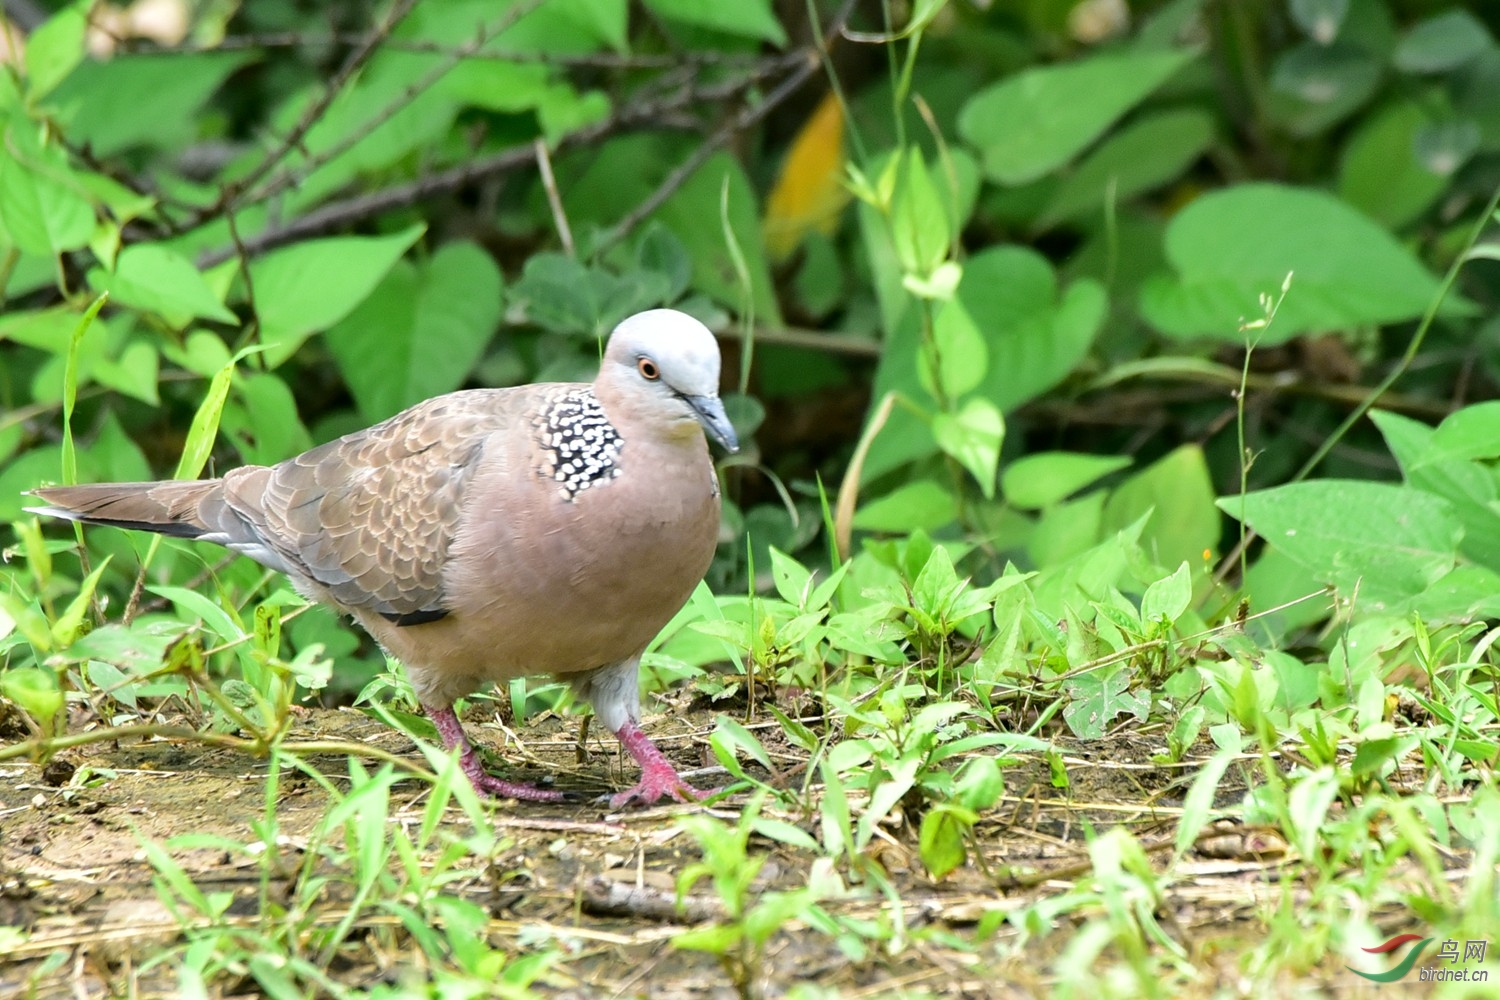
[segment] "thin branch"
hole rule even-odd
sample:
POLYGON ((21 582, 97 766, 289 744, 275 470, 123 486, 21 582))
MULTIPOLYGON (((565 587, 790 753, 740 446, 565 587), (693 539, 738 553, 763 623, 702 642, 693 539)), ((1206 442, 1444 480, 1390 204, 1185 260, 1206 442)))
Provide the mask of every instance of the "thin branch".
POLYGON ((629 234, 637 225, 654 212, 684 184, 713 154, 741 132, 750 127, 783 102, 809 78, 819 64, 815 55, 806 53, 797 68, 757 105, 743 110, 703 143, 664 179, 652 193, 600 237, 596 245, 596 252, 602 253, 629 234))
POLYGON ((535 156, 539 172, 558 234, 565 251, 569 257, 576 257, 575 246, 570 226, 565 212, 552 168, 550 156, 545 140, 539 136, 534 142, 535 156))
MULTIPOLYGON (((230 237, 240 262, 240 275, 244 284, 246 301, 251 317, 240 346, 259 344, 261 331, 259 313, 256 307, 254 285, 251 272, 249 256, 238 228, 235 211, 231 209, 225 212, 225 219, 230 237)), ((268 367, 263 353, 257 352, 253 356, 256 364, 263 372, 268 367)))
MULTIPOLYGON (((463 59, 473 55, 496 36, 539 7, 546 0, 529 0, 505 12, 503 16, 490 23, 480 25, 473 39, 441 59, 416 81, 405 88, 399 96, 327 149, 308 154, 306 162, 284 170, 242 200, 251 203, 264 202, 285 190, 299 184, 319 168, 346 152, 396 115, 443 78, 463 59)), ((241 190, 253 185, 244 183, 241 190)))
MULTIPOLYGON (((271 227, 243 240, 243 254, 251 257, 298 240, 321 234, 394 208, 405 207, 437 194, 453 191, 475 181, 532 163, 534 156, 531 146, 521 146, 452 167, 443 171, 374 192, 328 203, 283 225, 271 227)), ((619 122, 611 121, 570 134, 559 146, 580 144, 599 139, 619 129, 619 122)), ((211 267, 237 254, 235 247, 223 247, 198 256, 196 263, 199 268, 211 267)))
POLYGON ((584 911, 597 916, 619 917, 689 925, 724 919, 726 915, 725 906, 719 898, 705 893, 689 893, 681 896, 674 890, 616 880, 602 875, 592 875, 581 882, 581 905, 584 911))
POLYGON ((743 340, 752 335, 757 343, 810 350, 827 354, 874 360, 879 358, 883 350, 882 343, 877 339, 856 334, 814 330, 789 326, 773 327, 758 325, 748 331, 737 324, 713 330, 720 339, 743 340))
MULTIPOLYGON (((273 743, 258 739, 250 739, 174 725, 138 724, 114 727, 104 727, 86 732, 53 737, 35 738, 0 747, 0 761, 19 758, 40 759, 74 747, 136 738, 195 743, 262 756, 270 751, 273 743)), ((285 753, 302 755, 323 754, 341 754, 372 759, 392 764, 426 780, 433 781, 437 777, 423 765, 363 742, 335 740, 274 741, 275 748, 285 753)))
MULTIPOLYGON (((691 65, 695 67, 744 65, 758 61, 759 55, 706 50, 682 54, 621 55, 616 53, 584 53, 570 54, 516 51, 466 51, 467 46, 457 46, 420 39, 387 39, 381 47, 386 50, 422 54, 451 55, 473 60, 592 69, 662 69, 691 65)), ((368 35, 357 32, 339 32, 317 35, 294 32, 273 33, 230 36, 212 44, 161 47, 147 44, 145 39, 123 40, 133 55, 147 57, 264 49, 325 47, 361 44, 368 35)))
POLYGON ((307 133, 324 115, 335 99, 352 80, 360 68, 371 58, 394 29, 416 5, 417 0, 396 0, 389 17, 365 38, 359 46, 352 52, 316 101, 307 108, 297 123, 276 148, 245 176, 225 190, 215 211, 235 205, 244 193, 254 187, 295 149, 300 147, 307 133))
POLYGON ((837 493, 835 508, 835 541, 840 561, 849 559, 852 542, 853 519, 857 505, 863 466, 874 440, 889 418, 898 399, 896 392, 888 392, 882 399, 862 434, 837 493))
MULTIPOLYGON (((328 232, 391 209, 408 206, 429 197, 456 190, 474 182, 534 163, 534 149, 529 145, 514 147, 385 189, 327 203, 302 216, 278 226, 272 226, 243 240, 244 253, 251 257, 294 241, 328 232)), ((687 86, 672 94, 630 103, 610 118, 564 135, 554 146, 554 151, 592 144, 637 124, 660 120, 668 114, 698 102, 725 100, 806 57, 801 52, 766 60, 742 76, 713 86, 700 88, 687 86)), ((196 263, 201 268, 208 268, 237 254, 236 247, 221 247, 198 256, 196 263)))
POLYGON ((820 41, 814 48, 801 52, 797 65, 789 75, 759 103, 742 111, 722 127, 667 176, 652 194, 601 236, 596 244, 596 252, 602 252, 621 240, 668 199, 718 150, 740 133, 757 123, 794 93, 823 63, 821 52, 826 51, 826 40, 843 33, 856 4, 856 0, 846 0, 821 34, 820 41))

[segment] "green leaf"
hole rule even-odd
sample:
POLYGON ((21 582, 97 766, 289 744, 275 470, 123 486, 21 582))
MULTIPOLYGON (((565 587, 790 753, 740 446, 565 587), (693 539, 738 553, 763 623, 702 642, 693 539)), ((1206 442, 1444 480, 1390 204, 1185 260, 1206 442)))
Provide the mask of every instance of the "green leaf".
POLYGON ((929 274, 948 257, 950 237, 947 214, 920 150, 913 147, 904 159, 896 177, 896 185, 891 202, 891 221, 897 260, 907 273, 924 276, 929 274))
POLYGON ((984 382, 989 366, 989 352, 984 332, 962 307, 952 308, 951 303, 940 312, 934 325, 932 350, 922 349, 917 356, 917 374, 921 387, 934 398, 956 399, 974 390, 984 382))
POLYGON ((1432 74, 1447 72, 1467 62, 1495 44, 1483 23, 1467 10, 1456 8, 1434 16, 1415 25, 1401 40, 1393 54, 1396 67, 1408 73, 1432 74))
POLYGON ((221 642, 237 642, 246 637, 244 631, 222 607, 207 597, 189 588, 163 585, 147 585, 145 589, 173 603, 182 612, 197 618, 210 628, 221 642))
POLYGON ((1354 112, 1373 96, 1379 84, 1383 68, 1382 61, 1358 45, 1337 43, 1328 47, 1308 42, 1283 52, 1277 57, 1271 73, 1268 110, 1279 124, 1296 136, 1311 136, 1322 132, 1354 112))
POLYGON ((1350 767, 1351 774, 1359 779, 1377 774, 1388 763, 1393 761, 1402 745, 1403 741, 1394 737, 1367 740, 1360 742, 1350 767))
POLYGON ((1500 87, 1500 48, 1493 48, 1483 53, 1456 75, 1452 83, 1454 112, 1479 125, 1484 148, 1491 151, 1500 145, 1500 102, 1493 101, 1493 96, 1500 87))
POLYGON ((742 751, 749 757, 771 772, 776 772, 765 750, 753 733, 731 717, 722 714, 717 720, 715 736, 721 735, 727 742, 732 754, 734 750, 742 751))
POLYGON ((1349 0, 1290 0, 1290 11, 1295 22, 1311 39, 1322 45, 1328 45, 1336 38, 1348 10, 1349 0))
POLYGON ((1224 512, 1244 520, 1272 545, 1309 570, 1317 580, 1333 584, 1346 596, 1358 592, 1361 608, 1393 609, 1419 594, 1454 567, 1462 528, 1448 501, 1407 486, 1348 480, 1322 480, 1287 485, 1218 501, 1224 512))
POLYGON ((194 415, 174 477, 180 480, 197 478, 206 464, 216 439, 220 418, 234 372, 235 362, 231 360, 212 379, 207 393, 194 415))
MULTIPOLYGON (((974 385, 974 392, 1007 412, 1060 383, 1087 354, 1102 324, 1107 304, 1102 284, 1085 278, 1060 289, 1051 264, 1033 249, 1015 246, 996 246, 980 252, 966 262, 956 297, 942 305, 934 321, 934 336, 940 349, 954 355, 959 364, 942 376, 954 386, 974 385), (973 373, 983 361, 983 379, 974 384, 973 373), (974 345, 984 344, 982 355, 974 345)), ((879 400, 892 391, 930 410, 930 374, 916 323, 899 327, 881 355, 872 398, 879 400)), ((934 453, 936 446, 930 429, 904 407, 896 409, 872 447, 861 477, 866 482, 914 458, 934 453)))
POLYGON ((161 621, 150 623, 135 622, 130 625, 108 624, 95 628, 55 654, 59 662, 73 663, 87 661, 99 661, 121 667, 134 677, 145 676, 162 666, 168 648, 185 633, 187 627, 179 623, 161 621))
POLYGON ((425 399, 460 388, 501 321, 502 277, 491 257, 473 242, 448 243, 420 267, 399 261, 365 300, 324 337, 365 419, 375 422, 425 399))
POLYGON ((701 0, 645 0, 645 5, 665 19, 736 35, 768 41, 778 46, 786 45, 786 34, 776 17, 769 0, 735 0, 731 2, 705 2, 701 0))
POLYGON ((1176 855, 1180 858, 1191 848, 1198 836, 1208 824, 1215 800, 1219 793, 1219 782, 1238 754, 1237 750, 1221 750, 1205 763, 1194 778, 1183 803, 1183 814, 1178 826, 1175 844, 1176 855))
POLYGON ((1000 764, 994 756, 983 755, 969 758, 961 768, 955 782, 955 796, 962 807, 976 812, 992 808, 1004 792, 1004 779, 1000 764))
POLYGON ((106 557, 82 582, 68 606, 51 625, 51 629, 54 648, 65 648, 73 643, 78 637, 83 628, 84 619, 90 609, 90 604, 98 583, 110 560, 106 557))
POLYGON ((779 324, 780 314, 768 262, 759 236, 739 239, 739 247, 749 279, 748 289, 743 286, 734 257, 724 235, 724 196, 727 192, 727 226, 735 234, 760 234, 760 212, 749 180, 740 164, 726 153, 715 154, 670 197, 655 216, 679 238, 693 264, 693 287, 737 312, 753 306, 757 323, 779 324))
POLYGON ((90 271, 89 282, 97 289, 108 292, 117 303, 157 313, 175 329, 182 329, 195 317, 238 325, 238 319, 215 295, 199 271, 185 258, 166 247, 154 244, 134 244, 123 249, 118 256, 112 273, 97 268, 90 271))
POLYGON ((553 332, 603 338, 621 321, 631 314, 664 303, 671 286, 670 277, 653 271, 634 272, 620 275, 595 267, 586 266, 574 258, 560 253, 538 253, 527 259, 521 279, 511 288, 510 301, 523 305, 528 321, 553 332))
POLYGON ((773 582, 780 597, 794 607, 801 608, 808 599, 811 588, 812 574, 792 557, 773 546, 769 549, 773 582))
POLYGON ((1428 449, 1412 468, 1464 459, 1489 459, 1500 458, 1500 401, 1488 401, 1467 406, 1447 416, 1433 432, 1428 449))
POLYGON ((965 837, 978 817, 970 810, 947 803, 939 803, 924 814, 919 832, 919 854, 924 866, 935 880, 940 880, 964 863, 967 857, 965 837))
POLYGON ((960 136, 981 151, 986 175, 999 183, 1017 185, 1041 178, 1074 157, 1193 58, 1189 51, 1141 51, 1099 55, 1057 65, 1028 69, 979 92, 964 105, 958 121, 960 136))
POLYGON ((87 460, 86 464, 98 481, 143 481, 151 478, 151 468, 140 448, 121 425, 119 419, 114 413, 110 413, 101 423, 92 445, 83 452, 87 460))
POLYGON ((919 480, 901 486, 886 495, 862 504, 853 519, 853 525, 856 529, 881 532, 908 532, 918 528, 931 529, 952 523, 957 513, 955 498, 945 488, 930 480, 919 480))
POLYGON ((1340 778, 1331 767, 1324 767, 1304 776, 1294 784, 1287 798, 1287 809, 1291 824, 1291 833, 1300 856, 1304 858, 1314 858, 1323 847, 1329 812, 1339 792, 1340 778))
POLYGON ((1438 290, 1438 281, 1387 231, 1327 193, 1258 182, 1237 186, 1200 197, 1174 218, 1167 231, 1166 252, 1173 273, 1153 275, 1142 287, 1140 306, 1145 319, 1162 331, 1178 338, 1205 335, 1240 343, 1242 322, 1262 316, 1261 295, 1277 296, 1289 272, 1293 281, 1271 327, 1260 337, 1263 344, 1278 343, 1304 331, 1404 321, 1420 316, 1438 290))
POLYGON ((1390 228, 1399 228, 1415 219, 1437 200, 1448 185, 1448 178, 1429 169, 1415 154, 1418 131, 1431 120, 1426 106, 1416 101, 1406 101, 1391 105, 1365 118, 1345 144, 1339 169, 1337 190, 1340 197, 1378 222, 1390 228))
POLYGON ((1424 122, 1418 127, 1413 142, 1417 160, 1426 170, 1445 179, 1450 178, 1471 159, 1480 147, 1482 137, 1477 123, 1466 120, 1424 122))
POLYGON ((1129 457, 1082 454, 1067 452, 1035 452, 1011 462, 1001 473, 1001 486, 1006 500, 1014 507, 1029 510, 1040 510, 1050 507, 1101 478, 1130 465, 1129 457))
POLYGON ((939 447, 971 472, 987 500, 994 495, 998 462, 1005 429, 1004 419, 999 409, 986 398, 975 396, 963 402, 956 413, 940 412, 933 417, 933 433, 939 447))
POLYGON ((738 923, 691 928, 673 935, 671 939, 671 946, 676 949, 700 951, 717 954, 729 954, 736 948, 743 934, 742 926, 738 923))
MULTIPOLYGON (((1500 485, 1491 469, 1474 461, 1458 457, 1441 460, 1433 458, 1435 429, 1395 413, 1376 410, 1370 414, 1397 460, 1408 485, 1448 500, 1465 529, 1460 551, 1483 566, 1500 570, 1500 518, 1496 517, 1497 503, 1500 499, 1500 485)), ((1482 439, 1471 442, 1483 455, 1482 439)), ((1473 428, 1481 436, 1487 432, 1482 425, 1473 428)), ((1470 407, 1450 416, 1449 420, 1476 407, 1470 407)), ((1489 409, 1490 404, 1477 404, 1478 408, 1489 409)))
POLYGON ((311 448, 313 440, 297 414, 296 400, 286 382, 274 372, 246 372, 234 382, 234 395, 226 404, 221 417, 221 431, 234 441, 243 459, 250 463, 267 465, 275 463, 311 448))
POLYGON ((1111 196, 1118 203, 1174 180, 1202 155, 1214 136, 1213 116, 1198 108, 1185 108, 1143 116, 1100 144, 1059 184, 1038 225, 1045 227, 1103 209, 1111 196))
POLYGON ((23 709, 46 735, 52 735, 54 728, 54 723, 63 707, 64 697, 55 675, 49 670, 39 667, 15 667, 0 674, 0 693, 23 709))
POLYGON ((1205 551, 1212 553, 1219 544, 1221 520, 1215 508, 1215 493, 1203 450, 1196 445, 1182 445, 1156 462, 1125 480, 1110 496, 1105 507, 1103 526, 1107 531, 1123 530, 1149 513, 1150 517, 1141 535, 1141 545, 1151 559, 1163 566, 1202 565, 1205 551))
POLYGON ((1063 684, 1071 700, 1063 710, 1064 720, 1075 735, 1084 739, 1097 739, 1102 737, 1109 726, 1118 715, 1128 712, 1144 722, 1150 707, 1150 694, 1143 691, 1129 692, 1129 672, 1121 664, 1113 667, 1088 672, 1068 680, 1063 684))
MULTIPOLYGON (((25 40, 25 61, 30 97, 35 100, 48 93, 73 71, 84 58, 84 49, 89 3, 77 3, 59 11, 39 26, 25 40)), ((15 31, 9 24, 4 30, 15 31)))
POLYGON ((45 104, 65 125, 69 140, 88 147, 96 157, 111 158, 134 148, 179 149, 200 138, 202 107, 232 73, 255 57, 250 51, 123 55, 82 63, 49 97, 45 104))
POLYGON ((589 268, 571 256, 557 253, 539 253, 527 258, 521 278, 511 290, 511 298, 524 304, 526 317, 531 322, 553 332, 600 335, 597 306, 593 301, 592 277, 589 268))
POLYGON ((1001 246, 982 251, 967 262, 957 298, 941 310, 936 325, 973 323, 984 335, 990 361, 978 392, 1007 412, 1060 383, 1086 355, 1103 321, 1106 301, 1102 286, 1091 280, 1078 280, 1060 291, 1055 273, 1044 257, 1027 247, 1001 246))
MULTIPOLYGON (((1263 653, 1265 666, 1274 672, 1276 680, 1276 706, 1291 712, 1303 709, 1316 703, 1320 695, 1319 687, 1324 675, 1320 665, 1306 663, 1299 657, 1280 650, 1266 649, 1263 653)), ((1248 582, 1244 592, 1251 593, 1248 582)), ((1314 621, 1322 619, 1321 613, 1314 621)), ((1326 614, 1326 606, 1321 611, 1326 614)), ((1288 628, 1286 634, 1294 629, 1288 628)), ((1304 589, 1303 594, 1310 592, 1304 589)))
POLYGON ((1187 609, 1192 600, 1192 584, 1189 564, 1184 562, 1169 576, 1155 581, 1148 586, 1141 600, 1141 618, 1148 622, 1164 619, 1169 623, 1175 623, 1187 609))
MULTIPOLYGON (((4 230, 19 249, 28 254, 49 257, 86 246, 93 233, 95 222, 94 208, 74 184, 71 172, 57 151, 34 149, 35 158, 17 156, 11 151, 0 157, 0 216, 4 230)), ((13 126, 5 132, 7 141, 25 144, 29 128, 13 126)))
POLYGON ((288 359, 309 335, 335 325, 365 299, 412 244, 421 236, 426 226, 417 225, 384 237, 338 237, 304 242, 271 253, 250 265, 256 311, 261 323, 261 341, 268 346, 267 361, 273 367, 288 359))
POLYGON ((1102 538, 1103 513, 1107 497, 1104 491, 1095 491, 1073 500, 1053 504, 1044 510, 1026 541, 1026 550, 1035 566, 1062 566, 1066 561, 1086 551, 1102 538))
POLYGON ((686 291, 692 276, 692 262, 681 240, 659 222, 653 220, 645 229, 636 247, 636 261, 640 269, 663 276, 668 283, 662 300, 667 303, 676 302, 686 291))
POLYGON ((104 386, 153 406, 160 405, 158 390, 160 353, 152 342, 143 337, 131 340, 116 358, 95 357, 90 374, 95 381, 104 386))
POLYGON ((83 313, 69 339, 65 360, 62 405, 63 420, 62 469, 65 484, 77 483, 77 469, 75 445, 72 424, 79 383, 79 356, 82 343, 108 299, 107 295, 99 295, 83 313))

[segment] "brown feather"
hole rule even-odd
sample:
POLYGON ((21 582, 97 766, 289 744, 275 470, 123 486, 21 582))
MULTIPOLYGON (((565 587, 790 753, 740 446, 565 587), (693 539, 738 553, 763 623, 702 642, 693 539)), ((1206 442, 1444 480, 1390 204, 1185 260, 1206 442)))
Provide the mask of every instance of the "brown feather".
MULTIPOLYGON (((708 330, 684 315, 661 310, 628 319, 613 335, 597 382, 460 391, 428 400, 375 425, 271 466, 246 466, 213 480, 38 488, 42 514, 217 542, 285 573, 302 592, 351 615, 407 666, 413 685, 451 743, 462 738, 450 704, 486 683, 545 671, 569 676, 617 732, 640 717, 633 669, 644 648, 686 602, 712 560, 718 536, 720 496, 700 421, 733 448, 733 433, 717 399, 718 351, 708 330), (684 387, 667 384, 665 361, 676 365, 684 387)), ((481 787, 485 779, 472 761, 464 767, 481 787)), ((657 781, 671 768, 650 760, 657 781)), ((640 757, 643 735, 627 744, 640 757)))

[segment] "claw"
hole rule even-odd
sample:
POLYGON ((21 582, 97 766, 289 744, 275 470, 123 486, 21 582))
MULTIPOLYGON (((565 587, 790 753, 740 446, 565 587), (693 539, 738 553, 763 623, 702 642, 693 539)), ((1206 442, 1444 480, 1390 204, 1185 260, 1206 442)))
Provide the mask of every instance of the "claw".
POLYGON ((461 756, 460 765, 474 787, 481 794, 524 801, 545 802, 560 802, 577 801, 581 798, 575 793, 558 790, 543 789, 528 783, 510 781, 496 777, 486 772, 475 754, 471 751, 461 756))
POLYGON ((645 772, 641 781, 631 788, 612 795, 600 796, 597 801, 608 801, 610 808, 616 810, 631 806, 644 806, 656 803, 666 798, 683 803, 699 802, 716 794, 722 789, 700 790, 686 784, 674 770, 669 768, 665 771, 645 772))
POLYGON ((700 801, 716 793, 719 789, 699 790, 686 783, 662 753, 634 723, 629 721, 615 733, 621 744, 640 764, 642 771, 641 780, 631 788, 608 797, 611 809, 620 809, 630 805, 650 805, 665 799, 686 803, 700 801))
POLYGON ((575 793, 541 788, 527 783, 510 781, 493 776, 485 770, 474 748, 468 739, 452 707, 426 705, 425 709, 440 734, 444 747, 450 751, 456 748, 460 751, 459 764, 473 787, 482 795, 538 802, 567 802, 580 801, 582 797, 575 793))

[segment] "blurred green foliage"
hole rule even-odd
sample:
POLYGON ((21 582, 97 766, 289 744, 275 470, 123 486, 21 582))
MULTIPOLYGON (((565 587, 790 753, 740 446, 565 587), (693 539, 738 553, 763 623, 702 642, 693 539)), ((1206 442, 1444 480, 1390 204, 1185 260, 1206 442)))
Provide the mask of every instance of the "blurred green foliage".
MULTIPOLYGON (((1468 400, 1494 393, 1497 351, 1488 315, 1500 281, 1480 233, 1500 171, 1500 57, 1494 13, 1421 0, 921 2, 888 6, 604 0, 432 1, 376 8, 284 3, 186 8, 178 26, 109 22, 87 3, 55 6, 39 24, 12 24, 0 104, 7 154, 0 162, 0 519, 15 522, 30 567, 7 566, 1 644, 11 669, 36 666, 67 643, 53 618, 86 588, 95 610, 139 605, 138 566, 149 560, 144 622, 204 617, 181 597, 209 580, 230 632, 274 583, 253 567, 192 546, 90 531, 87 567, 22 519, 22 491, 43 482, 164 476, 185 449, 219 467, 272 461, 461 385, 589 378, 601 338, 626 314, 663 304, 694 312, 726 335, 729 406, 749 449, 727 464, 727 537, 709 583, 723 594, 766 588, 783 553, 814 566, 887 544, 919 529, 944 544, 979 583, 1031 570, 1039 613, 1059 622, 1111 590, 1137 597, 1185 565, 1193 606, 1208 621, 1247 597, 1257 610, 1330 584, 1374 612, 1459 620, 1492 611, 1500 549, 1493 541, 1500 439, 1468 400), (1399 375, 1374 420, 1339 426, 1399 375), (109 297, 92 323, 79 318, 101 292, 109 297)), ((292 622, 287 639, 350 647, 321 613, 292 622)), ((1326 605, 1275 619, 1274 644, 1328 613, 1326 605)))

